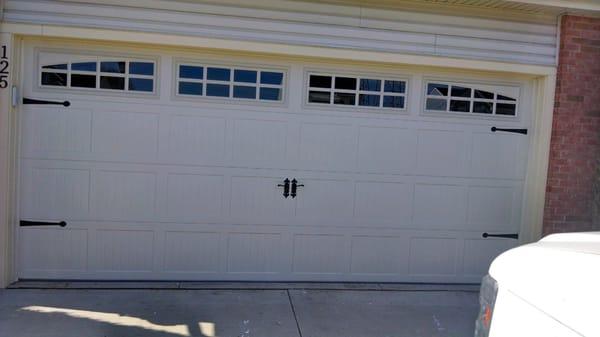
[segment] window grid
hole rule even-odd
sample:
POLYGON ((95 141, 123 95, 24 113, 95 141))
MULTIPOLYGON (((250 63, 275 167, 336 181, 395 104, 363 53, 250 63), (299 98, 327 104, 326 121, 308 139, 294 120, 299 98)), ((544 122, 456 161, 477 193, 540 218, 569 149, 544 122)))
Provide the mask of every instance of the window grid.
POLYGON ((377 109, 404 110, 406 107, 406 103, 407 81, 402 79, 390 78, 383 78, 376 76, 363 76, 341 75, 337 75, 322 73, 308 73, 307 94, 307 100, 310 105, 321 105, 326 103, 314 102, 309 101, 310 92, 317 92, 329 94, 329 104, 337 106, 351 106, 363 109, 377 109), (331 77, 331 83, 329 88, 319 87, 313 87, 309 84, 312 76, 316 76, 331 77), (352 78, 356 80, 355 89, 336 89, 335 85, 337 78, 352 78), (354 104, 335 104, 335 94, 337 93, 354 94, 354 104), (401 107, 384 107, 384 96, 397 97, 403 97, 404 101, 401 107), (360 87, 361 80, 375 80, 380 81, 380 86, 379 90, 361 90, 360 87), (385 91, 385 85, 386 81, 402 82, 404 86, 404 92, 395 92, 385 91), (360 94, 365 95, 373 95, 379 97, 379 103, 377 106, 373 105, 360 105, 360 94))
POLYGON ((212 65, 192 63, 178 63, 176 68, 177 95, 188 97, 197 97, 199 96, 211 98, 219 98, 223 99, 227 98, 236 100, 266 102, 279 102, 283 101, 283 91, 285 80, 285 73, 279 70, 266 69, 246 68, 229 67, 220 65, 212 65), (183 82, 197 83, 202 85, 202 95, 180 93, 179 85, 183 82), (202 79, 181 77, 181 66, 197 67, 202 68, 202 79), (229 72, 229 80, 216 80, 208 79, 208 68, 227 69, 229 72), (207 95, 207 90, 208 84, 224 85, 228 86, 228 97, 222 96, 207 95), (236 86, 251 87, 255 89, 255 98, 234 97, 234 89, 236 86), (253 82, 247 82, 235 81, 235 71, 256 71, 256 80, 253 82), (276 73, 281 74, 282 79, 280 85, 272 84, 260 83, 261 77, 263 73, 276 73), (266 88, 279 89, 279 99, 275 100, 260 98, 260 92, 261 88, 266 88))
POLYGON ((429 99, 441 100, 445 100, 447 109, 443 110, 430 109, 424 108, 428 111, 435 112, 462 113, 471 113, 479 115, 484 115, 502 116, 515 117, 517 114, 517 107, 518 103, 517 99, 509 100, 499 99, 498 96, 507 96, 496 93, 498 92, 493 92, 494 99, 481 98, 475 97, 475 91, 482 91, 492 93, 491 91, 487 90, 479 89, 476 87, 467 85, 455 84, 444 82, 437 81, 433 82, 426 82, 425 90, 426 92, 426 104, 429 99), (438 85, 446 85, 448 88, 448 92, 445 96, 429 94, 429 87, 431 84, 438 85), (451 101, 458 101, 469 102, 469 111, 461 111, 451 110, 451 101), (484 103, 492 103, 492 109, 491 113, 478 112, 474 111, 474 105, 479 102, 484 103), (497 114, 497 104, 509 104, 514 106, 514 114, 497 114), (466 88, 470 89, 470 96, 468 97, 452 96, 452 88, 455 87, 466 88))
POLYGON ((150 60, 134 59, 112 59, 86 60, 79 60, 75 62, 66 62, 67 69, 59 69, 43 68, 46 66, 51 66, 55 64, 44 65, 40 65, 40 74, 47 73, 58 73, 66 75, 66 85, 62 86, 54 85, 44 85, 42 82, 42 76, 40 76, 39 86, 53 88, 64 88, 86 90, 103 90, 115 92, 132 92, 146 94, 150 94, 155 93, 156 83, 155 79, 156 75, 156 62, 150 60), (91 88, 79 86, 71 86, 72 75, 82 75, 95 76, 95 87, 91 88), (130 74, 130 63, 151 63, 153 68, 153 75, 130 74), (124 89, 102 88, 100 85, 102 77, 116 77, 124 79, 124 89), (136 90, 130 90, 129 79, 145 79, 152 80, 152 91, 136 90), (101 72, 101 63, 105 62, 125 62, 125 73, 105 72, 101 72), (77 70, 72 70, 72 65, 81 63, 93 63, 97 66, 95 71, 77 70))

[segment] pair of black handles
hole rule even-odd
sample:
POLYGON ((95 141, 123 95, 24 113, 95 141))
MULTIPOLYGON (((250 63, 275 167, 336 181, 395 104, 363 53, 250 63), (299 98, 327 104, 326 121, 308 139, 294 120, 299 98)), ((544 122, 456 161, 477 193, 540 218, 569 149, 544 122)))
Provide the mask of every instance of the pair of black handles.
POLYGON ((286 178, 283 182, 283 184, 279 184, 276 186, 281 187, 283 187, 283 196, 286 198, 291 197, 292 199, 296 197, 297 195, 297 187, 301 187, 305 186, 302 184, 298 184, 298 182, 295 178, 291 180, 288 179, 290 178, 286 178))

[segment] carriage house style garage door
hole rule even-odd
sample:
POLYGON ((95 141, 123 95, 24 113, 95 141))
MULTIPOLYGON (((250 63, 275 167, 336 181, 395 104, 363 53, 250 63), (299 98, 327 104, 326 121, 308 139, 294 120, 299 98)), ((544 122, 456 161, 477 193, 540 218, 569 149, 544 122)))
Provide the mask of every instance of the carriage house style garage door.
POLYGON ((530 123, 532 87, 525 78, 473 74, 433 68, 389 67, 366 64, 347 65, 295 59, 226 55, 164 49, 134 49, 76 44, 59 44, 30 40, 24 48, 22 97, 55 102, 69 101, 70 106, 25 103, 20 111, 19 209, 21 220, 68 223, 64 226, 20 226, 18 233, 18 276, 22 279, 226 280, 479 282, 492 258, 516 244, 516 239, 483 238, 482 233, 502 234, 519 233, 527 152, 531 135, 492 129, 527 129, 530 123))

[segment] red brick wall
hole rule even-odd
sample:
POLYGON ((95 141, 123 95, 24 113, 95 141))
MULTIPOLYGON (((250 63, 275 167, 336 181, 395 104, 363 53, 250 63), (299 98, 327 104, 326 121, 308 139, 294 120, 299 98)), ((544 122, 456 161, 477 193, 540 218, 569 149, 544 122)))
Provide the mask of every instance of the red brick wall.
POLYGON ((600 230, 598 203, 600 199, 600 19, 568 15, 563 17, 561 25, 560 54, 552 135, 544 217, 544 234, 558 232, 600 230))

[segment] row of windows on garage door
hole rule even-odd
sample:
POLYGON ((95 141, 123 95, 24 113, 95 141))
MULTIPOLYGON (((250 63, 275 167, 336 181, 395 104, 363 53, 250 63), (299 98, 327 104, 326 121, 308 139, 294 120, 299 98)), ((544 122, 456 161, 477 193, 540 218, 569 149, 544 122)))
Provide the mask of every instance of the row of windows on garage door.
MULTIPOLYGON (((40 87, 48 87, 78 90, 101 90, 105 91, 138 93, 151 95, 156 93, 157 79, 157 62, 152 60, 63 55, 40 53, 39 80, 40 87), (56 60, 69 60, 57 63, 56 60)), ((198 62, 177 62, 176 67, 176 96, 189 97, 205 97, 274 103, 283 102, 285 95, 287 72, 283 69, 265 69, 242 67, 231 65, 215 65, 198 62)), ((306 72, 306 103, 312 105, 329 105, 350 106, 361 109, 387 110, 392 112, 405 110, 407 91, 410 84, 407 79, 365 75, 360 76, 340 73, 306 72)), ((494 86, 494 90, 488 85, 442 81, 427 81, 423 90, 425 99, 424 110, 430 112, 461 114, 493 115, 511 118, 517 115, 518 87, 494 86)))

